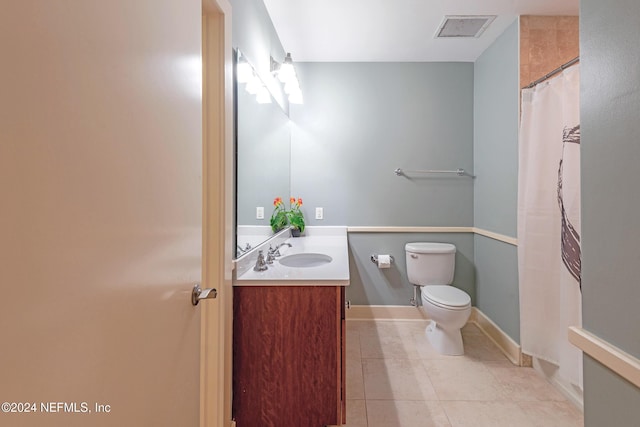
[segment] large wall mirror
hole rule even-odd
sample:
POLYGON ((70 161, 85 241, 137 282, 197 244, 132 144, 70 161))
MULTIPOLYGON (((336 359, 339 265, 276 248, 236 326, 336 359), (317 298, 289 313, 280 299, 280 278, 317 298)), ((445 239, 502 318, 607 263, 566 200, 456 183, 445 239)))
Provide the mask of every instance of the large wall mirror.
MULTIPOLYGON (((236 131, 237 139, 237 155, 236 228, 236 259, 249 250, 272 236, 269 220, 273 209, 273 201, 276 196, 287 200, 290 193, 290 129, 288 116, 280 105, 266 88, 266 84, 258 78, 267 92, 257 93, 254 88, 247 89, 248 82, 243 78, 238 78, 241 71, 240 63, 251 65, 238 49, 235 53, 237 71, 235 80, 237 97, 236 131), (257 211, 261 206, 264 218, 260 219, 257 211)), ((258 76, 252 66, 253 75, 258 76)))

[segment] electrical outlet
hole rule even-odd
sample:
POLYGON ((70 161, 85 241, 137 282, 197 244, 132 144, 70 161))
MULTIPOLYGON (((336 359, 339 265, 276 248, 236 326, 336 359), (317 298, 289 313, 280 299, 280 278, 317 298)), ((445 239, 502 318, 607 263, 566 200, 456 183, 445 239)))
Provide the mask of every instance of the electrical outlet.
POLYGON ((257 207, 256 210, 256 219, 264 219, 264 207, 257 207))
POLYGON ((318 220, 322 220, 323 218, 323 208, 321 207, 316 207, 315 212, 315 219, 318 220))

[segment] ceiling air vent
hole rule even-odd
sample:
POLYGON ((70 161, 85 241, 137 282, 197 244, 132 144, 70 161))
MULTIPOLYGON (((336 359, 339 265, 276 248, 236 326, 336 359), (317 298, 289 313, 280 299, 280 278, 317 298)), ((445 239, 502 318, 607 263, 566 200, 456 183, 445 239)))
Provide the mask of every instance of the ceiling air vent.
POLYGON ((446 15, 435 36, 437 38, 449 38, 472 37, 476 38, 480 36, 496 17, 495 15, 481 16, 452 16, 446 15))

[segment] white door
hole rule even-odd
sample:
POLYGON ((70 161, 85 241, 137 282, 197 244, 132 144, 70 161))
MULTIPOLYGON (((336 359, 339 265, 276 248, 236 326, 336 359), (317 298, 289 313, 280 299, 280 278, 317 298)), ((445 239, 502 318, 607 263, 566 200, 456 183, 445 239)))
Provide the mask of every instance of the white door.
POLYGON ((201 70, 202 0, 24 0, 0 2, 0 404, 0 425, 41 426, 197 426, 200 418, 200 325, 202 304, 194 308, 189 300, 193 284, 201 281, 203 260, 203 172, 201 70))

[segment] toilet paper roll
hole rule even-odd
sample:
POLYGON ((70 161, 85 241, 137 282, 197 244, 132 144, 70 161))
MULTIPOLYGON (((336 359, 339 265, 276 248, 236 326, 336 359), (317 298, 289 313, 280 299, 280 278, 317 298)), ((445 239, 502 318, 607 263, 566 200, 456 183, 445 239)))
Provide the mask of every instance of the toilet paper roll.
POLYGON ((387 254, 383 255, 378 255, 378 268, 382 269, 385 268, 390 268, 391 264, 391 256, 387 254))

